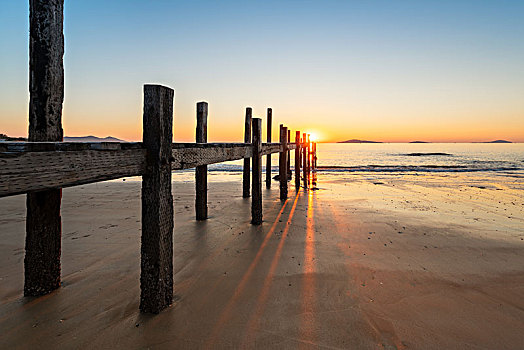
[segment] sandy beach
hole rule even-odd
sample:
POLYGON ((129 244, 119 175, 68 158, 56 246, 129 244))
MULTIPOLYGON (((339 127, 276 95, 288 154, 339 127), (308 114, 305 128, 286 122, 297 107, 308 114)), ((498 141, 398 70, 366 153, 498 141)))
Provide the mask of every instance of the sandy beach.
POLYGON ((259 227, 250 225, 250 200, 242 199, 241 175, 209 176, 209 221, 194 221, 194 184, 188 172, 174 173, 175 225, 174 241, 175 301, 171 307, 155 316, 139 313, 140 234, 140 182, 131 179, 80 186, 63 190, 62 288, 42 298, 22 297, 25 224, 25 195, 0 199, 0 349, 66 348, 187 349, 271 348, 287 349, 524 349, 524 187, 522 179, 501 177, 487 180, 480 175, 373 176, 357 175, 338 176, 318 175, 318 190, 296 192, 292 185, 288 202, 280 203, 277 183, 269 190, 263 189, 264 223, 259 227))

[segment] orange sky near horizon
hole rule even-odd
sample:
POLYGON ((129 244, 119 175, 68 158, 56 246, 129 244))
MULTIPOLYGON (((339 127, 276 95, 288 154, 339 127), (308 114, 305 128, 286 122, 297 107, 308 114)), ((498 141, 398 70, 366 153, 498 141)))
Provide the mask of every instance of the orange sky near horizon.
MULTIPOLYGON (((387 142, 407 142, 416 141, 439 142, 477 142, 501 139, 524 143, 524 123, 518 121, 511 124, 494 125, 463 118, 450 122, 429 124, 424 122, 412 123, 399 120, 395 123, 387 124, 378 124, 372 121, 358 120, 358 118, 347 118, 346 122, 340 123, 335 120, 311 117, 304 121, 286 113, 283 117, 273 107, 273 141, 278 141, 278 127, 281 122, 292 129, 292 140, 294 140, 296 130, 317 135, 317 142, 336 142, 353 139, 387 142), (290 123, 285 123, 287 119, 290 123)), ((138 110, 124 115, 113 114, 106 111, 107 115, 97 115, 95 123, 87 111, 74 118, 70 117, 67 108, 64 109, 63 124, 65 136, 81 136, 94 135, 100 137, 112 136, 128 141, 140 141, 142 137, 142 116, 138 105, 138 110)), ((236 108, 228 114, 215 116, 211 104, 208 120, 208 142, 243 142, 244 108, 236 108)), ((177 112, 175 107, 174 125, 173 132, 175 142, 194 142, 194 137, 196 124, 195 111, 177 112)), ((0 133, 5 133, 10 136, 27 136, 27 114, 20 109, 14 117, 2 121, 0 133)), ((254 117, 262 118, 263 126, 263 140, 266 141, 265 110, 254 110, 254 117)))

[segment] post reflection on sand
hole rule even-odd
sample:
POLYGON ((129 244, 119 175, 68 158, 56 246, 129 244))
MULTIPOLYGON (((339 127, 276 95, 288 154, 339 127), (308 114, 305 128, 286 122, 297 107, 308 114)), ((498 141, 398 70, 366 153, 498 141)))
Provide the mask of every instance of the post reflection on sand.
POLYGON ((315 306, 316 302, 315 297, 315 273, 316 269, 315 264, 315 227, 314 209, 313 205, 315 197, 315 193, 309 190, 307 198, 307 211, 306 232, 304 252, 304 260, 303 277, 301 289, 301 309, 300 336, 301 344, 313 343, 315 340, 315 306))

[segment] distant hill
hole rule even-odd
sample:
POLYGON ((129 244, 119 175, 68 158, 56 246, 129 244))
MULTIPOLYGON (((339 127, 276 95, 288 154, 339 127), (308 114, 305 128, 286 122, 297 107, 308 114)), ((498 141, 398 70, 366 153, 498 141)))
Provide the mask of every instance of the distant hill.
POLYGON ((484 143, 512 143, 511 141, 503 140, 493 140, 495 141, 491 141, 483 142, 484 143))
MULTIPOLYGON (((90 136, 70 137, 65 136, 63 142, 127 142, 114 137, 108 136, 104 138, 100 138, 95 136, 89 135, 90 136)), ((5 134, 0 134, 0 141, 7 141, 11 142, 16 141, 27 141, 27 139, 23 137, 10 137, 5 134)))
POLYGON ((122 140, 109 136, 108 136, 104 138, 100 138, 95 136, 89 135, 90 136, 70 137, 64 137, 64 142, 124 142, 126 141, 122 140))
POLYGON ((10 137, 5 134, 1 134, 0 132, 0 141, 26 141, 26 138, 20 137, 10 137))
POLYGON ((338 143, 381 143, 383 142, 372 141, 364 140, 353 139, 344 141, 336 142, 338 143))
POLYGON ((429 143, 431 142, 423 141, 412 141, 410 142, 408 143, 429 143))

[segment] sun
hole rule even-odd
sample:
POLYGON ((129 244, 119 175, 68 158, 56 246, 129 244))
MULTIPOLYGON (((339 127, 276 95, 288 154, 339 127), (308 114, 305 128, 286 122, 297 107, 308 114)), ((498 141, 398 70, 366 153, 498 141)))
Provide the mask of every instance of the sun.
POLYGON ((317 142, 319 139, 318 134, 314 132, 309 132, 309 138, 311 142, 317 142))

